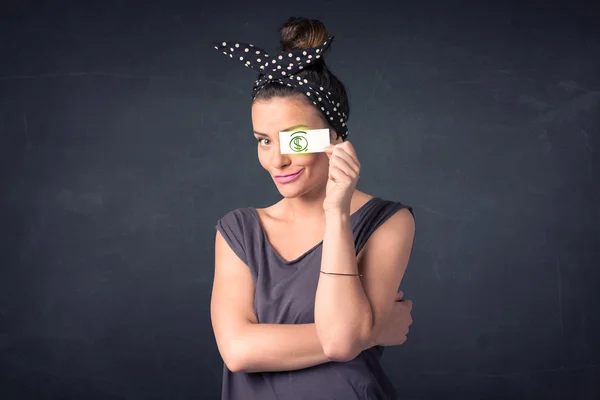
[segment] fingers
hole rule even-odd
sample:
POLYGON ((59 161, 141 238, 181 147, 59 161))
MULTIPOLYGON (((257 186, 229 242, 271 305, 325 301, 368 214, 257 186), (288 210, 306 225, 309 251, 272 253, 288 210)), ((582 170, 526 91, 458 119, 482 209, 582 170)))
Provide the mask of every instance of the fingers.
POLYGON ((359 169, 350 159, 350 161, 345 157, 350 157, 347 155, 341 155, 334 151, 330 159, 330 167, 335 167, 339 169, 345 173, 349 177, 353 179, 358 178, 359 173, 359 169))
POLYGON ((343 147, 341 146, 333 149, 332 156, 337 157, 339 157, 344 160, 354 169, 355 169, 357 174, 360 169, 360 163, 356 157, 356 156, 351 153, 350 153, 343 147))
POLYGON ((333 151, 334 145, 331 145, 327 146, 324 150, 324 151, 327 155, 330 158, 333 151))
POLYGON ((339 144, 334 147, 338 147, 342 149, 348 154, 352 157, 357 164, 359 163, 357 155, 355 150, 353 146, 350 141, 346 141, 344 142, 339 144))
POLYGON ((352 144, 348 141, 344 142, 343 142, 341 147, 345 150, 345 152, 349 154, 357 164, 360 164, 355 150, 352 144))
POLYGON ((351 172, 347 172, 339 167, 334 165, 330 165, 329 170, 329 178, 335 182, 351 181, 353 179, 351 175, 349 174, 353 174, 351 172))
POLYGON ((338 157, 346 163, 353 169, 358 173, 359 169, 359 164, 357 160, 355 159, 341 147, 339 147, 332 150, 332 158, 333 156, 335 160, 336 157, 338 157))
POLYGON ((325 152, 330 158, 334 155, 338 155, 346 160, 350 165, 354 165, 358 171, 360 168, 360 163, 353 147, 350 142, 346 142, 334 145, 330 145, 325 148, 325 152))
POLYGON ((329 157, 330 167, 330 177, 334 180, 343 180, 347 178, 354 180, 358 179, 360 170, 360 166, 352 156, 348 153, 339 145, 332 147, 325 150, 329 157), (345 177, 339 174, 341 172, 345 177))

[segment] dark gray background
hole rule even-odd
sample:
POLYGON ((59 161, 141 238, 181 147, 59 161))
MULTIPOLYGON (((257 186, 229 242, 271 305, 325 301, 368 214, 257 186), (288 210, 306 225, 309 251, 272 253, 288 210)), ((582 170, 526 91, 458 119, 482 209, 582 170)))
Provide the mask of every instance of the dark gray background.
POLYGON ((215 2, 40 2, 11 0, 0 5, 0 172, 1 176, 0 397, 4 399, 178 399, 219 398, 222 366, 209 321, 215 221, 232 208, 269 205, 280 197, 257 161, 249 110, 253 72, 212 49, 211 40, 247 40, 272 51, 278 46, 278 27, 289 16, 319 17, 336 37, 327 61, 348 87, 352 104, 349 138, 357 148, 363 167, 359 188, 377 196, 406 202, 415 208, 418 229, 414 249, 402 289, 414 302, 414 325, 406 345, 388 350, 383 362, 402 399, 598 399, 600 395, 599 249, 600 181, 600 40, 597 3, 505 2, 394 2, 306 1, 215 2))

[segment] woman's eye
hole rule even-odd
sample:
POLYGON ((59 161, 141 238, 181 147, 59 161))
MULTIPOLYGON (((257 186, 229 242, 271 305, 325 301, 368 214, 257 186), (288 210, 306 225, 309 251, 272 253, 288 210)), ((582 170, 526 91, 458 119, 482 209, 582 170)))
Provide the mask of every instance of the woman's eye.
POLYGON ((261 138, 258 139, 259 144, 263 145, 264 146, 268 145, 270 143, 269 139, 261 138))

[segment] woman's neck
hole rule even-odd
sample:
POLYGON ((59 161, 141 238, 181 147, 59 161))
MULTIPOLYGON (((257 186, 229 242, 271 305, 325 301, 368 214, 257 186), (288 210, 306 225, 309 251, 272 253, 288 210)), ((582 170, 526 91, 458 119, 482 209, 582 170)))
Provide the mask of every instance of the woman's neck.
MULTIPOLYGON (((284 198, 279 204, 277 213, 281 219, 288 220, 289 222, 314 221, 325 217, 325 213, 323 207, 323 202, 325 198, 325 188, 319 193, 313 193, 293 198, 284 198)), ((355 189, 353 197, 351 213, 356 208, 361 205, 372 196, 366 194, 355 189)))
POLYGON ((324 197, 321 199, 313 199, 309 200, 297 198, 289 199, 284 200, 281 211, 287 217, 285 218, 294 221, 306 221, 318 219, 324 217, 323 203, 324 197))
POLYGON ((291 220, 295 221, 308 220, 312 220, 323 217, 324 213, 323 206, 323 202, 325 198, 325 188, 297 197, 283 199, 281 203, 281 213, 291 220))

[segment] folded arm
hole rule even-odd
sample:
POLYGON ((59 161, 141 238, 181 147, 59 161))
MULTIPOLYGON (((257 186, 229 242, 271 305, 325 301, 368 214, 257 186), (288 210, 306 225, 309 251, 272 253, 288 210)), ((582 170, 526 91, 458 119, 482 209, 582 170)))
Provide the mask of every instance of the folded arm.
POLYGON ((330 361, 325 355, 317 335, 315 324, 259 324, 254 311, 254 284, 248 267, 234 253, 217 230, 215 245, 215 267, 211 303, 211 318, 218 349, 229 370, 236 372, 290 371, 317 365, 330 361))
POLYGON ((413 242, 415 226, 413 217, 409 210, 403 209, 394 214, 373 233, 365 245, 358 258, 356 256, 349 215, 341 213, 327 213, 321 264, 321 270, 328 272, 352 274, 362 273, 363 277, 320 274, 315 301, 315 320, 317 333, 327 358, 336 361, 347 361, 353 359, 362 351, 377 344, 376 339, 392 309, 397 291, 407 266, 413 242))

